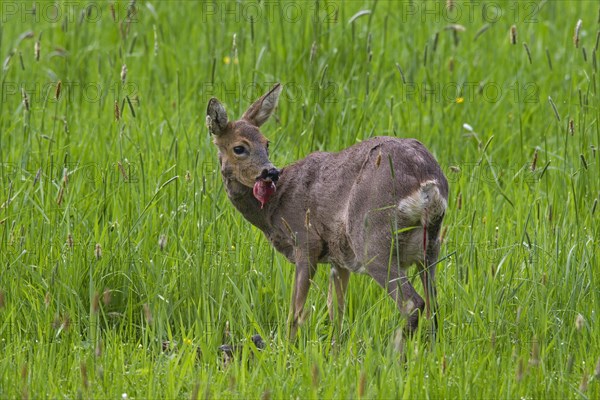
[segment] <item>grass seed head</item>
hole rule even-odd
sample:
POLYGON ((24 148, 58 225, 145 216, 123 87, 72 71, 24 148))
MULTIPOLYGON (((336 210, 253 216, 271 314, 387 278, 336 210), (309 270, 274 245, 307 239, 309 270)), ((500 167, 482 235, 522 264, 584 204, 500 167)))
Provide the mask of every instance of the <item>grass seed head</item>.
POLYGON ((62 204, 62 200, 65 193, 65 187, 63 186, 62 185, 58 191, 58 196, 56 199, 56 204, 60 205, 59 206, 62 204))
POLYGON ((574 122, 571 118, 571 120, 569 120, 569 132, 571 135, 572 137, 574 134, 574 122))
POLYGON ((585 323, 585 319, 584 318, 581 314, 577 314, 575 321, 575 326, 577 330, 577 331, 581 331, 583 328, 585 323))
POLYGON ((314 41, 311 46, 311 49, 309 58, 309 62, 312 62, 315 57, 316 57, 317 53, 317 49, 318 49, 316 40, 314 41))
POLYGON ((120 75, 122 83, 124 84, 126 80, 127 76, 128 69, 127 68, 126 64, 123 64, 122 67, 120 75))
POLYGON ((512 45, 516 45, 517 41, 517 30, 516 25, 512 25, 510 29, 510 42, 512 45))
POLYGON ((100 244, 98 242, 95 246, 94 254, 96 259, 97 260, 99 261, 102 257, 102 248, 100 244))
POLYGON ((148 303, 144 303, 143 308, 144 315, 146 320, 147 324, 151 324, 153 320, 153 317, 148 303))
POLYGON ((116 121, 119 121, 121 116, 121 115, 118 102, 119 101, 115 100, 114 105, 114 116, 116 121))
POLYGON ((30 111, 30 107, 29 100, 28 96, 24 88, 22 88, 22 102, 25 109, 28 113, 30 111))
POLYGON ((366 374, 364 370, 362 370, 359 378, 358 391, 358 397, 361 398, 364 396, 366 385, 366 374))
POLYGON ((12 59, 12 58, 16 52, 15 48, 14 50, 13 48, 9 53, 7 57, 5 59, 3 63, 3 69, 4 71, 8 70, 10 66, 10 62, 12 59))
POLYGON ((227 320, 225 325, 225 329, 224 334, 225 340, 231 339, 229 338, 231 337, 230 330, 230 325, 229 320, 227 320))
POLYGON ((233 34, 232 43, 232 51, 234 65, 238 63, 238 57, 237 38, 237 34, 235 33, 233 34))
POLYGON ((111 297, 111 290, 109 289, 105 289, 103 293, 103 296, 102 300, 104 305, 107 306, 109 303, 110 305, 111 297))
POLYGON ((458 24, 449 24, 443 29, 446 30, 458 32, 464 32, 466 31, 466 27, 462 25, 458 24))
POLYGON ((536 169, 537 162, 538 158, 538 149, 536 148, 534 152, 532 164, 531 162, 531 171, 535 171, 536 169))
POLYGON ((55 99, 58 100, 60 99, 62 85, 62 81, 60 79, 57 83, 55 93, 55 99))
POLYGON ((68 331, 70 328, 71 320, 69 315, 68 314, 64 314, 66 315, 63 315, 62 320, 60 324, 60 328, 65 331, 68 331))
POLYGON ((67 246, 71 249, 73 249, 74 245, 74 242, 72 234, 69 233, 67 237, 67 246))
POLYGON ((579 19, 576 24, 574 32, 573 41, 573 42, 576 48, 579 48, 580 38, 580 30, 582 25, 582 21, 583 20, 579 19))
POLYGON ((21 67, 21 68, 24 72, 25 68, 24 61, 23 59, 22 52, 20 51, 18 52, 19 56, 19 59, 21 67))
POLYGON ((320 376, 320 374, 318 366, 315 362, 312 366, 311 371, 311 382, 313 387, 316 388, 319 386, 320 376))
POLYGON ((530 50, 527 44, 527 43, 524 42, 523 45, 526 51, 527 56, 528 58, 529 64, 532 64, 532 58, 530 50))
POLYGON ((103 348, 103 343, 101 339, 99 339, 97 344, 95 348, 94 354, 96 357, 100 357, 102 356, 103 348))
POLYGON ((163 251, 165 250, 167 243, 167 239, 166 235, 162 234, 159 238, 159 242, 158 242, 160 250, 163 251))
POLYGON ((28 374, 28 368, 27 364, 24 364, 21 369, 21 379, 25 382, 27 378, 28 374))
POLYGON ((35 186, 40 179, 41 177, 42 172, 42 168, 40 167, 37 171, 35 177, 34 176, 33 186, 35 186))
POLYGON ((80 365, 80 369, 83 387, 86 389, 88 389, 89 385, 88 375, 87 373, 87 369, 86 365, 82 362, 80 365))
POLYGON ((35 60, 38 61, 39 61, 41 48, 41 43, 39 40, 35 42, 34 48, 34 52, 35 60))
POLYGON ((550 53, 550 52, 546 47, 546 55, 549 68, 550 70, 554 69, 552 67, 552 61, 550 53))
POLYGON ((580 159, 583 165, 586 170, 588 169, 588 164, 586 159, 584 155, 585 154, 580 154, 580 159))
POLYGON ((596 380, 600 380, 600 357, 599 357, 596 365, 594 371, 594 376, 596 380))
POLYGON ((548 101, 551 106, 557 120, 558 121, 560 122, 561 120, 560 116, 558 112, 558 110, 555 104, 550 96, 548 96, 548 101))
POLYGON ((5 295, 3 290, 0 290, 0 309, 4 308, 5 306, 5 295))
POLYGON ((137 12, 136 5, 136 0, 131 0, 128 5, 127 8, 127 18, 129 19, 133 17, 137 12))
POLYGON ((540 363, 540 352, 539 343, 537 337, 534 337, 532 342, 532 346, 531 355, 529 360, 529 364, 533 366, 538 366, 540 363))
POLYGON ((122 161, 118 161, 117 165, 120 172, 125 182, 128 182, 129 179, 128 178, 127 172, 125 169, 125 168, 121 162, 122 161))
POLYGON ((432 52, 435 53, 437 49, 439 38, 439 32, 436 32, 434 36, 432 48, 432 52))
POLYGON ((441 368, 442 370, 442 374, 446 374, 445 373, 447 369, 447 359, 445 355, 445 353, 442 358, 441 368))
POLYGON ((573 368, 574 362, 574 357, 572 353, 570 353, 568 358, 567 360, 566 371, 567 373, 571 373, 573 368))

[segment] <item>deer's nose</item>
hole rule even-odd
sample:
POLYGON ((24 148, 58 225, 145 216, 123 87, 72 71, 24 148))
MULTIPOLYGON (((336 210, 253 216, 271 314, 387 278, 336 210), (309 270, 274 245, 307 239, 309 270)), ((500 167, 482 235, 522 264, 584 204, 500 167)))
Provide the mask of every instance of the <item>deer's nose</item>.
POLYGON ((270 179, 275 182, 277 182, 279 178, 280 171, 278 169, 274 168, 272 168, 268 169, 264 168, 259 177, 259 179, 270 179))

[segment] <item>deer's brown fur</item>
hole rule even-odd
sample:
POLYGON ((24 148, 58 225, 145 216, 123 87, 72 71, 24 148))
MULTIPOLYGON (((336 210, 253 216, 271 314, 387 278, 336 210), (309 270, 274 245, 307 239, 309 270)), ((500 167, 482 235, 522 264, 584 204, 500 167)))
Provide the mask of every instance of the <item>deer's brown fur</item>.
POLYGON ((267 140, 258 129, 274 111, 282 87, 277 85, 249 108, 239 121, 229 121, 222 105, 214 98, 210 100, 207 112, 207 124, 218 148, 222 175, 227 194, 232 203, 247 220, 264 232, 272 245, 296 266, 295 282, 291 309, 290 336, 295 337, 312 278, 318 263, 330 263, 332 269, 328 302, 330 315, 333 319, 334 287, 341 322, 344 308, 344 295, 351 272, 366 273, 387 291, 408 321, 407 330, 411 333, 417 326, 419 315, 427 306, 427 313, 435 312, 435 266, 440 248, 439 234, 447 203, 448 183, 436 160, 418 140, 389 137, 374 137, 337 153, 316 152, 278 171, 269 160, 267 140), (256 181, 267 176, 266 171, 275 171, 276 191, 263 207, 252 192, 256 181), (413 264, 417 264, 425 290, 426 303, 417 293, 408 279, 406 270, 413 264), (241 146, 244 154, 236 154, 241 146))

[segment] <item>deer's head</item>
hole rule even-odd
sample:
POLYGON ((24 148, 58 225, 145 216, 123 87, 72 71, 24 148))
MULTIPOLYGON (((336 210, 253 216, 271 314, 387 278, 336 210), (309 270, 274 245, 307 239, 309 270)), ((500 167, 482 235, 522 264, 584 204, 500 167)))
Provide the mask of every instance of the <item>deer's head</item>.
POLYGON ((277 105, 282 88, 280 84, 276 84, 271 90, 253 103, 238 121, 229 121, 224 106, 215 98, 211 98, 208 104, 206 122, 208 128, 214 139, 214 143, 218 147, 222 176, 229 181, 234 181, 253 190, 254 196, 264 205, 275 191, 275 185, 279 177, 279 172, 270 161, 268 152, 269 142, 265 136, 260 132, 259 128, 271 115, 277 105))

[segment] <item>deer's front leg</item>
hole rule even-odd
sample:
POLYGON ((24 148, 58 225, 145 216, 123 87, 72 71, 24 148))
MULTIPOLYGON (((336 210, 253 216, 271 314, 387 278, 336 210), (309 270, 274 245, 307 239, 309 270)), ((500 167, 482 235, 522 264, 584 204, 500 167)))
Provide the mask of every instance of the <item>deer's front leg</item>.
POLYGON ((334 303, 333 292, 335 287, 336 298, 338 311, 338 318, 337 325, 338 331, 341 331, 341 327, 345 308, 345 293, 347 288, 350 275, 350 271, 346 269, 333 265, 332 264, 330 274, 328 294, 328 298, 327 302, 330 321, 334 323, 334 303))
POLYGON ((293 292, 290 314, 289 329, 289 337, 290 341, 294 341, 296 337, 298 326, 301 320, 303 310, 307 297, 311 282, 316 270, 316 264, 311 262, 307 259, 301 259, 296 262, 295 282, 293 292))

